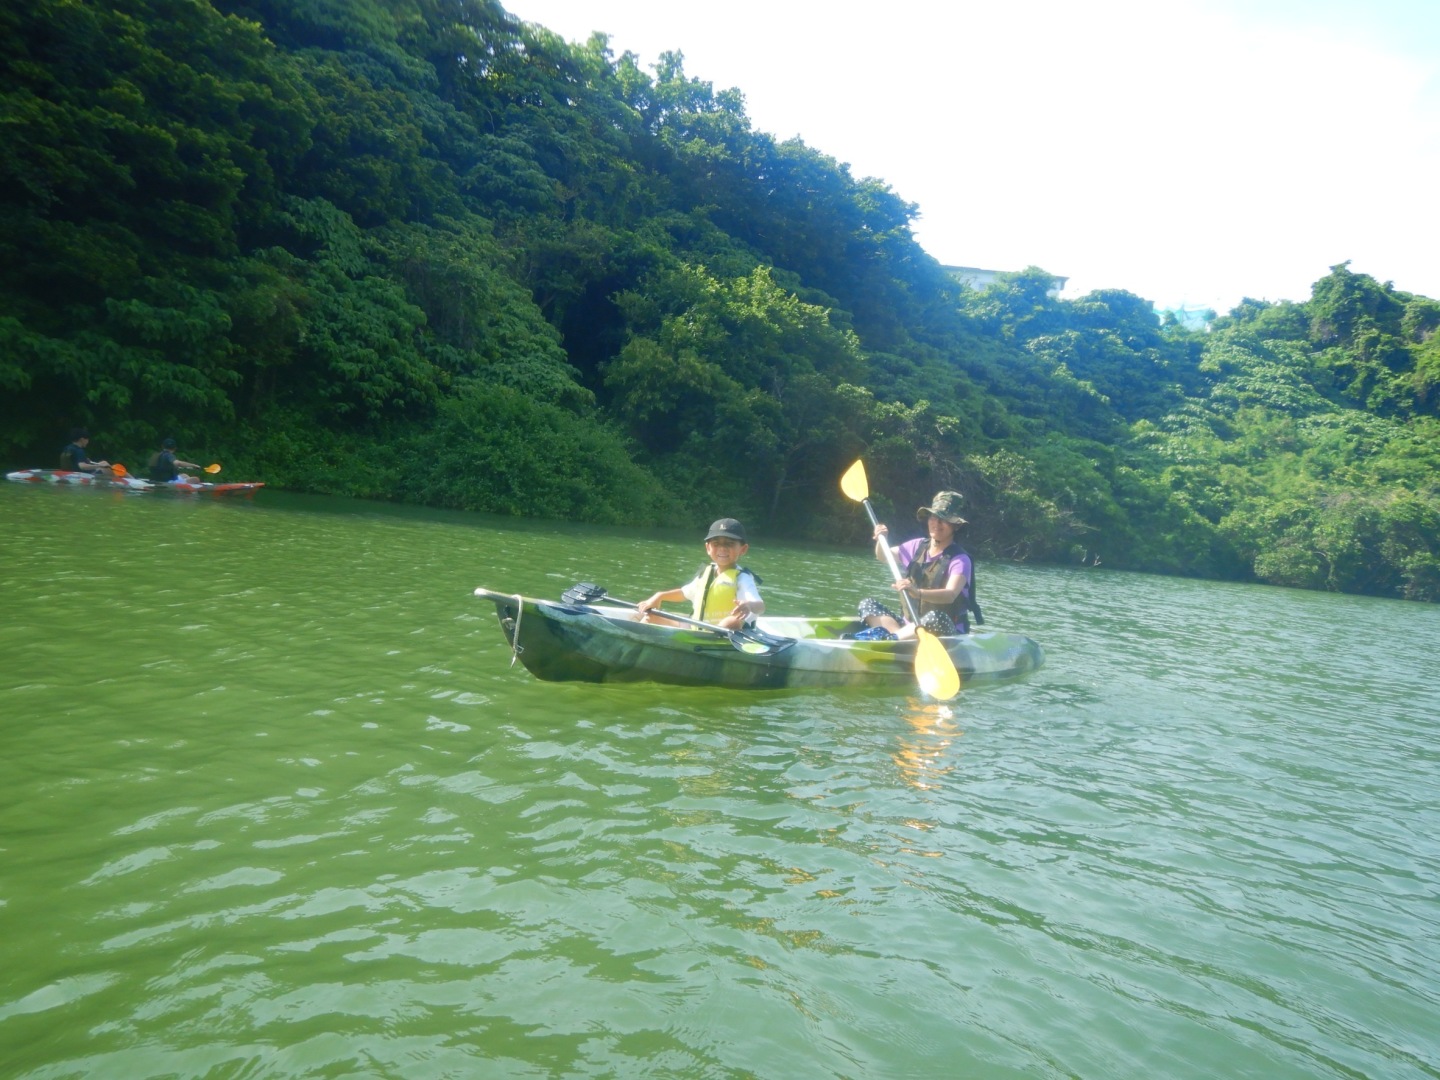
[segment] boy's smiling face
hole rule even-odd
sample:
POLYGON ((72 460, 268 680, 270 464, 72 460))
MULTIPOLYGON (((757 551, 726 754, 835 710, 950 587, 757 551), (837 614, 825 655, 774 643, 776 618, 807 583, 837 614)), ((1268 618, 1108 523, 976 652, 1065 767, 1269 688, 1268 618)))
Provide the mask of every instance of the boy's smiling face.
POLYGON ((748 549, 748 545, 726 537, 719 537, 705 541, 706 552, 719 570, 724 571, 733 567, 748 549))

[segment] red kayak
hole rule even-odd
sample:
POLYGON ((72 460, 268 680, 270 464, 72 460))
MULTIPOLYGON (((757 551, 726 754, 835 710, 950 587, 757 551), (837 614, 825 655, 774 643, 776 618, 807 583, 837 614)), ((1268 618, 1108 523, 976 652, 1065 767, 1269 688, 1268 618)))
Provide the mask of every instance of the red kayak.
POLYGON ((250 494, 265 485, 261 482, 229 483, 217 483, 194 481, 178 481, 167 483, 156 483, 128 475, 118 475, 77 471, 45 469, 17 470, 6 474, 8 480, 17 482, 48 483, 78 486, 86 486, 140 492, 166 492, 215 495, 250 494))

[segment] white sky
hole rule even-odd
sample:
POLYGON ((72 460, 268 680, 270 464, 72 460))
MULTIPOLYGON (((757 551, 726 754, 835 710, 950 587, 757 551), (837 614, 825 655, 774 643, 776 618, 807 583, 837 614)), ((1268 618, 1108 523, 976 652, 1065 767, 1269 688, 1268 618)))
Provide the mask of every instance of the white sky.
POLYGON ((794 136, 851 167, 854 176, 876 176, 920 209, 917 238, 942 263, 1014 271, 1033 264, 1068 278, 1067 298, 1098 288, 1125 288, 1162 306, 1231 308, 1242 298, 1308 300, 1311 284, 1338 262, 1409 291, 1440 299, 1440 5, 1436 0, 853 0, 501 0, 512 14, 583 43, 595 29, 608 33, 613 54, 634 51, 647 72, 665 49, 683 52, 687 76, 742 90, 753 126, 782 140, 794 136))

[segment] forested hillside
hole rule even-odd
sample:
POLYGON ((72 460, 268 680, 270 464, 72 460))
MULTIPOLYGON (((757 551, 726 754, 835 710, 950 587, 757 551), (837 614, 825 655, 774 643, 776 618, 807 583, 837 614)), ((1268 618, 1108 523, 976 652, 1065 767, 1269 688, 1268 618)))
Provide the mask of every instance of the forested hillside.
POLYGON ((811 147, 752 130, 741 95, 687 76, 677 52, 647 72, 598 37, 578 48, 484 0, 33 0, 0 12, 0 456, 8 466, 52 465, 71 425, 89 425, 100 456, 137 460, 167 434, 193 459, 223 457, 228 475, 299 489, 591 522, 696 525, 732 513, 766 535, 864 541, 869 527, 837 490, 838 475, 859 455, 896 523, 942 486, 965 491, 977 553, 1440 600, 1440 304, 1334 266, 1303 303, 1244 303, 1201 334, 1159 324, 1146 300, 1122 291, 1057 301, 1036 268, 977 293, 956 284, 912 237, 916 206, 811 147))

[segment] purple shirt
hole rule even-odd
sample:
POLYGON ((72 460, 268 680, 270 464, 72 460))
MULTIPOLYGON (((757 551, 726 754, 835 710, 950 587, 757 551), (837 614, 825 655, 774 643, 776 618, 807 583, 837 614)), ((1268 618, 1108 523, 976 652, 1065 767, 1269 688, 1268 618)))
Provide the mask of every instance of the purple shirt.
MULTIPOLYGON (((928 537, 920 537, 902 543, 898 549, 897 559, 902 575, 917 557, 928 548, 929 541, 928 537)), ((961 595, 968 595, 970 576, 970 557, 962 553, 954 556, 951 560, 944 576, 944 584, 957 573, 962 575, 963 585, 961 595)))

